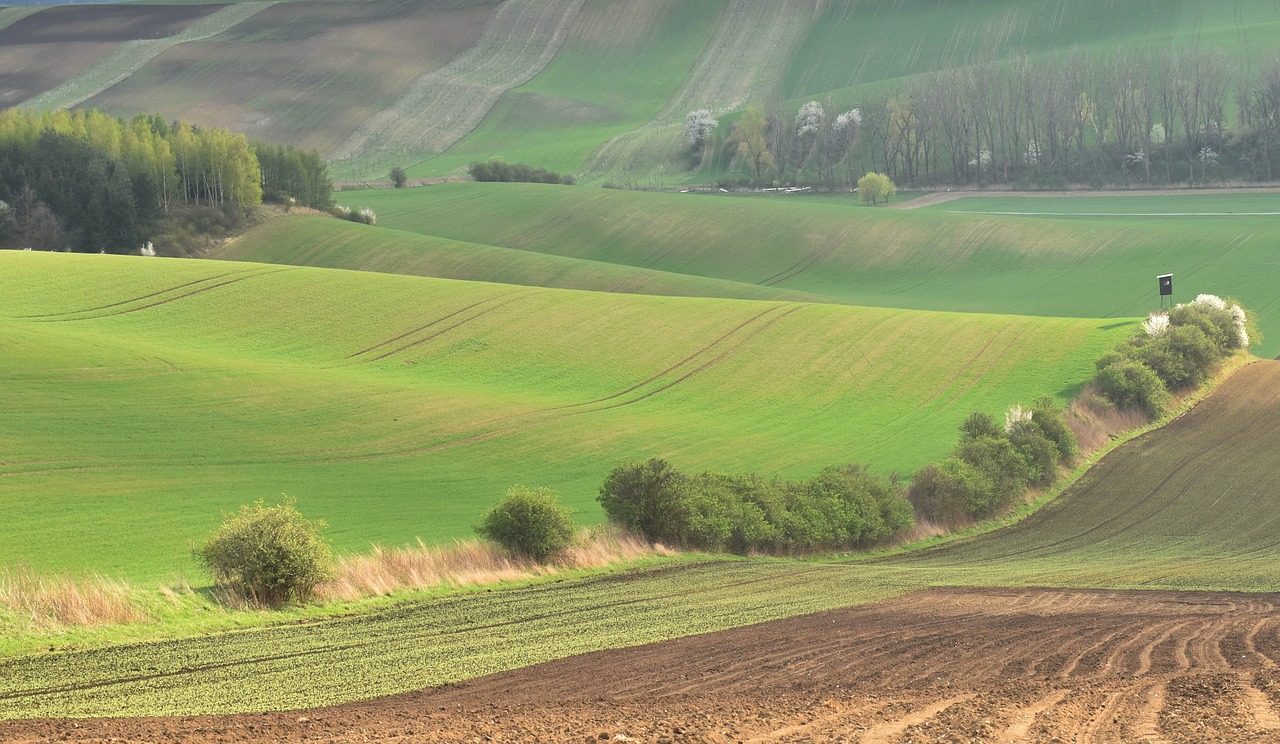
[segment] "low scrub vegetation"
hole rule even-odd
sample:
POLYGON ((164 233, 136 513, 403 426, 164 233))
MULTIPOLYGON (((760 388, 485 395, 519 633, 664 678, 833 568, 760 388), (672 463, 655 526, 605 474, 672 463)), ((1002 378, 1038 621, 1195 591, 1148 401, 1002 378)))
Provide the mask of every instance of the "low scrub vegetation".
POLYGON ((132 623, 146 619, 145 613, 136 607, 132 597, 132 588, 126 583, 101 577, 75 578, 39 575, 32 570, 0 568, 0 608, 8 610, 23 618, 32 629, 45 630, 71 626, 87 626, 132 623))
POLYGON ((468 171, 474 180, 481 182, 526 182, 571 185, 575 183, 574 176, 567 174, 563 175, 521 163, 510 164, 498 159, 470 163, 468 171))
POLYGON ((970 415, 961 426, 961 440, 946 460, 926 466, 916 473, 907 492, 908 498, 921 516, 934 522, 953 523, 992 516, 1014 504, 1030 488, 1045 488, 1055 483, 1062 467, 1071 465, 1080 452, 1073 431, 1067 426, 1062 410, 1047 396, 1041 396, 1029 409, 1016 404, 1006 414, 1004 427, 999 427, 989 414, 977 412, 970 415))
POLYGON ((533 488, 517 485, 509 488, 506 495, 486 516, 476 529, 479 534, 496 542, 512 554, 542 563, 561 553, 572 544, 578 530, 568 510, 559 501, 554 491, 544 487, 533 488))
POLYGON ((1136 334, 1097 361, 1096 386, 1107 399, 1119 408, 1137 410, 1152 418, 1160 417, 1172 400, 1172 393, 1199 385, 1206 379, 1214 365, 1235 351, 1248 348, 1251 338, 1258 339, 1250 314, 1239 304, 1213 295, 1201 294, 1194 301, 1177 305, 1166 314, 1152 314, 1136 334))
POLYGON ((218 586, 229 596, 260 606, 278 606, 290 601, 305 601, 311 597, 317 585, 335 576, 331 549, 319 534, 325 523, 305 519, 295 507, 295 502, 291 497, 280 504, 268 507, 261 500, 242 507, 238 513, 229 516, 196 551, 196 556, 209 571, 218 586))
POLYGON ((899 484, 886 477, 875 475, 858 465, 833 466, 804 481, 767 480, 755 474, 683 473, 661 458, 619 464, 608 474, 599 492, 599 501, 611 520, 657 543, 710 551, 788 553, 848 549, 867 546, 912 525, 912 513, 899 484))

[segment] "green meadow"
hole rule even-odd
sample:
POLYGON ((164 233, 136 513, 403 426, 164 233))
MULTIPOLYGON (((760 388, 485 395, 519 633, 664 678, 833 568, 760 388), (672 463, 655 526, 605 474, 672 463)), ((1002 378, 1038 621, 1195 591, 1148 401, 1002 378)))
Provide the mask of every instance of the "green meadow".
POLYGON ((861 461, 882 472, 913 470, 949 450, 958 422, 972 410, 1000 411, 1045 391, 1066 399, 1090 373, 1092 360, 1133 328, 1130 322, 922 312, 794 302, 625 295, 254 264, 17 252, 0 255, 0 316, 4 331, 0 498, 11 515, 2 528, 0 562, 22 562, 41 570, 93 570, 136 578, 157 578, 192 569, 187 546, 241 502, 294 494, 309 515, 329 520, 332 541, 342 550, 466 537, 485 510, 514 482, 556 487, 585 523, 602 519, 593 495, 608 468, 621 459, 661 454, 686 467, 798 476, 838 462, 861 461))

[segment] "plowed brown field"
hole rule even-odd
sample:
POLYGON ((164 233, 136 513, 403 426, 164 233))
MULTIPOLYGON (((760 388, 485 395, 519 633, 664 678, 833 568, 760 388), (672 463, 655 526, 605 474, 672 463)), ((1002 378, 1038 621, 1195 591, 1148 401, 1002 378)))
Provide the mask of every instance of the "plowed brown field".
POLYGON ((53 88, 80 73, 124 41, 159 38, 176 34, 194 22, 224 7, 223 5, 103 5, 54 7, 36 13, 0 30, 0 108, 16 105, 37 94, 53 88))
POLYGON ((1280 741, 1280 622, 1275 595, 1022 589, 934 589, 876 605, 824 613, 647 646, 589 654, 411 694, 322 709, 251 715, 142 719, 51 720, 0 723, 0 739, 7 741, 98 740, 218 741, 223 740, 789 742, 1058 741, 1101 742, 1280 741))

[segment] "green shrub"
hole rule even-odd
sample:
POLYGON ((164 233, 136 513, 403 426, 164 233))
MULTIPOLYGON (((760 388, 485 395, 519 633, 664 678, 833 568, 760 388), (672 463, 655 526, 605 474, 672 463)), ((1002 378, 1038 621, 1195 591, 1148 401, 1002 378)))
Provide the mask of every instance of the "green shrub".
POLYGON ((999 437, 1003 435, 1002 431, 989 414, 981 412, 974 412, 969 415, 961 425, 962 441, 968 441, 984 437, 999 437))
POLYGON ((1079 447, 1074 432, 1068 427, 1062 410, 1049 395, 1040 395, 1033 401, 1032 418, 1041 431, 1056 447, 1060 461, 1065 465, 1071 466, 1079 455, 1079 447))
POLYGON ((228 516, 195 552, 197 559, 209 570, 218 586, 232 594, 261 606, 278 606, 288 601, 303 601, 309 598, 318 584, 334 577, 331 549, 319 534, 325 522, 307 520, 296 510, 294 498, 287 498, 283 503, 268 507, 260 500, 251 505, 242 506, 239 512, 228 516))
POLYGON ((963 442, 955 449, 954 456, 970 465, 991 482, 990 495, 974 493, 968 496, 972 515, 976 517, 988 516, 1011 504, 1026 492, 1030 481, 1031 468, 1021 454, 1008 439, 1002 436, 983 436, 963 442))
POLYGON ((509 487, 505 496, 486 516, 476 530, 481 535, 495 541, 512 553, 542 563, 560 553, 572 544, 578 530, 567 508, 560 504, 554 491, 545 487, 531 488, 519 484, 509 487))
POLYGON ((394 187, 398 189, 403 188, 407 185, 408 177, 406 170, 401 166, 398 165, 391 168, 389 173, 389 177, 394 187))
POLYGON ((606 514, 612 521, 639 533, 649 541, 675 545, 684 544, 684 538, 689 519, 689 501, 687 497, 688 478, 660 458, 651 458, 645 461, 623 463, 612 469, 601 486, 598 499, 606 514))
POLYGON ((1120 408, 1128 408, 1140 410, 1151 418, 1157 418, 1167 409, 1172 399, 1160 378, 1148 367, 1141 363, 1127 360, 1113 363, 1101 369, 1097 374, 1096 381, 1101 392, 1120 408))
POLYGON ((991 513, 996 507, 993 485, 990 478, 968 463, 956 457, 950 457, 940 463, 927 465, 916 473, 907 492, 909 501, 923 517, 939 522, 950 523, 991 513))
POLYGON ((1055 481, 1058 474, 1059 452, 1054 443, 1046 436, 1032 418, 1014 425, 1007 436, 1010 442, 1026 463, 1028 480, 1032 486, 1047 487, 1055 481))

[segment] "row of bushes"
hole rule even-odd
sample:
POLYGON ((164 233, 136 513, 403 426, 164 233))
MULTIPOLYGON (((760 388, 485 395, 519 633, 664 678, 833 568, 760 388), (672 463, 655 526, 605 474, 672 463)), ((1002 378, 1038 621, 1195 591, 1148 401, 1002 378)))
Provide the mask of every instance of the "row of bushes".
POLYGON ((341 205, 334 205, 330 211, 333 216, 360 224, 373 225, 377 224, 377 217, 373 210, 367 207, 355 209, 341 205))
POLYGON ((991 516, 1010 506, 1031 487, 1048 487, 1057 480, 1061 466, 1070 466, 1079 454, 1076 438, 1066 424, 1063 412, 1049 396, 1040 396, 1029 409, 1017 404, 1007 412, 1004 428, 999 427, 989 414, 974 412, 961 425, 961 439, 948 458, 939 463, 927 465, 916 473, 907 492, 908 499, 921 516, 940 523, 948 523, 991 516))
POLYGON ((1171 393, 1198 385, 1204 381, 1214 365, 1235 351, 1249 346, 1252 320, 1240 304, 1202 293, 1192 302, 1176 305, 1166 314, 1154 314, 1142 325, 1142 330, 1097 361, 1096 385, 1106 398, 1118 407, 1137 409, 1155 419, 1168 408, 1172 398, 1171 393))
POLYGON ((846 549, 868 545, 913 524, 912 510, 898 483, 853 464, 827 468, 805 481, 767 480, 754 474, 734 475, 712 473, 690 474, 679 471, 661 458, 619 464, 607 475, 597 498, 612 521, 640 534, 650 541, 708 551, 753 552, 797 552, 846 549))
POLYGON ((474 180, 480 182, 524 182, 571 185, 575 184, 575 178, 568 174, 561 175, 547 170, 520 163, 511 164, 496 158, 486 161, 473 162, 468 167, 468 171, 474 180))

